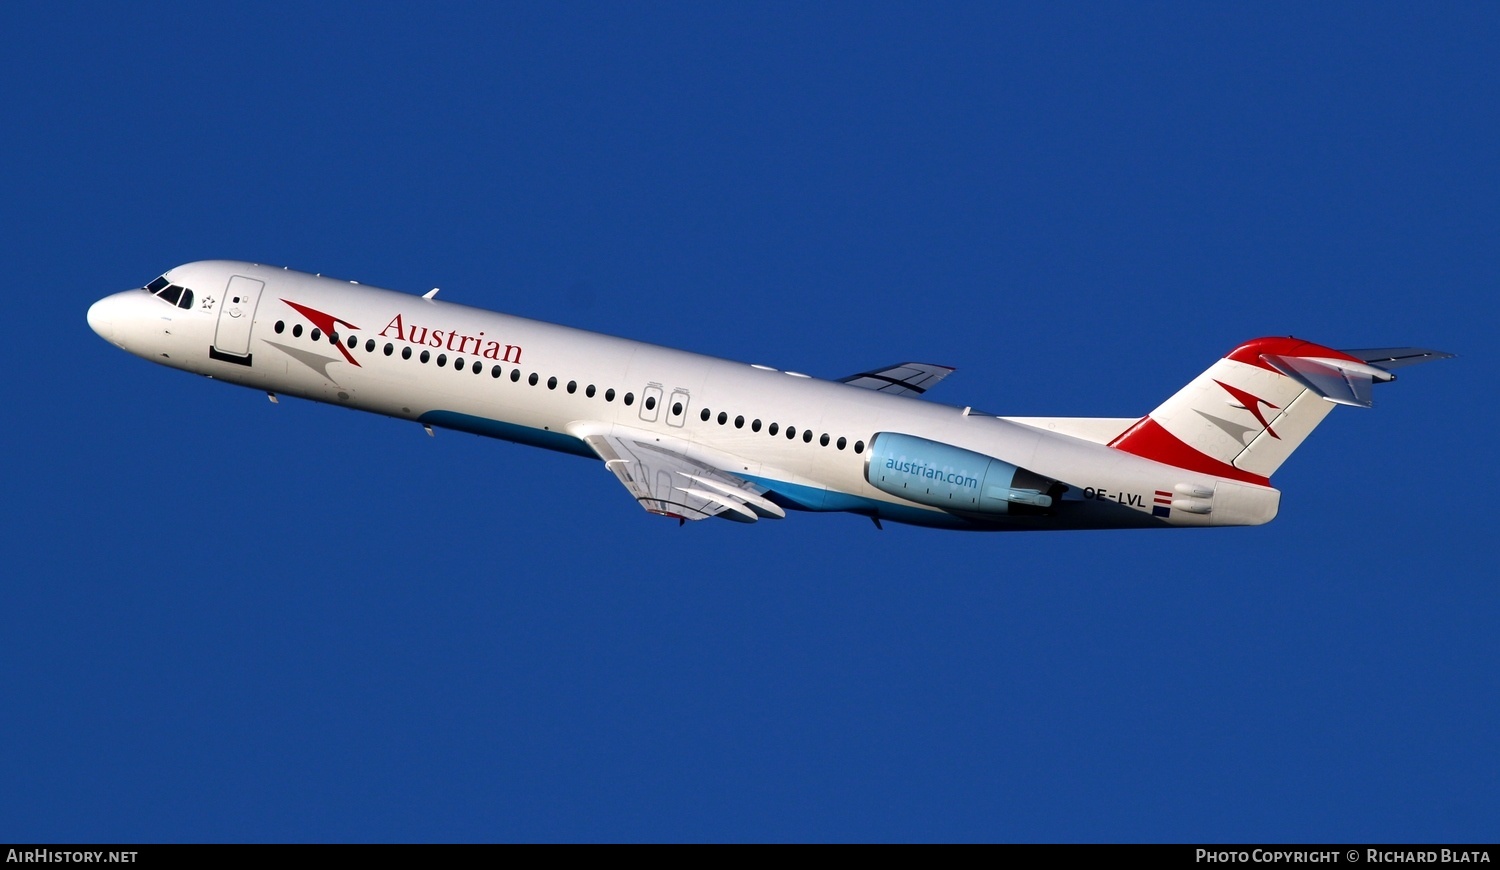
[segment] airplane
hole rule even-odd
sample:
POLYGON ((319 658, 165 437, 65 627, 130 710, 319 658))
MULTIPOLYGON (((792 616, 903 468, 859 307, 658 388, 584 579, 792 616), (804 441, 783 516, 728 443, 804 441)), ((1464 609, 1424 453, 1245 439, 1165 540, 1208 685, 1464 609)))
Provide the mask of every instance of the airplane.
POLYGON ((946 366, 904 361, 830 381, 437 300, 437 288, 419 296, 274 266, 213 259, 180 265, 141 287, 105 297, 88 308, 88 325, 110 343, 152 362, 265 392, 273 403, 283 394, 417 422, 424 427, 456 430, 599 460, 646 510, 680 522, 716 517, 747 523, 786 517, 788 510, 855 513, 875 521, 974 531, 1255 526, 1275 518, 1281 499, 1269 478, 1336 405, 1371 406, 1371 386, 1396 379, 1391 370, 1452 355, 1406 347, 1337 350, 1292 337, 1259 337, 1236 347, 1147 415, 1138 418, 1002 417, 924 400, 925 393, 955 370, 946 366))

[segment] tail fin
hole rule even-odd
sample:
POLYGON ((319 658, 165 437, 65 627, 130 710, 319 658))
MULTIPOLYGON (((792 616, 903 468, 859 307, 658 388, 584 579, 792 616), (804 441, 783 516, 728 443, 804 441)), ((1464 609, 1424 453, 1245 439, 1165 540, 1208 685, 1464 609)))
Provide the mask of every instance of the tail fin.
POLYGON ((1341 351, 1293 338, 1257 338, 1238 347, 1110 443, 1113 448, 1175 466, 1263 485, 1337 403, 1369 407, 1371 385, 1396 379, 1387 369, 1452 355, 1415 348, 1387 348, 1341 351))

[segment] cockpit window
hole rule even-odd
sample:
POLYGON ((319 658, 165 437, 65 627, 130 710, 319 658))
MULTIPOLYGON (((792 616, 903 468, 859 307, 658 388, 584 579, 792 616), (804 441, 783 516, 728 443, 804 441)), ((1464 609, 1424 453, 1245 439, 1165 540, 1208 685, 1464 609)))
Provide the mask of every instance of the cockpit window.
POLYGON ((167 283, 165 278, 161 278, 149 285, 146 289, 171 304, 183 309, 192 309, 194 297, 192 290, 176 285, 167 283))
POLYGON ((169 281, 163 276, 161 276, 149 283, 144 289, 154 294, 159 292, 160 290, 169 285, 169 281))

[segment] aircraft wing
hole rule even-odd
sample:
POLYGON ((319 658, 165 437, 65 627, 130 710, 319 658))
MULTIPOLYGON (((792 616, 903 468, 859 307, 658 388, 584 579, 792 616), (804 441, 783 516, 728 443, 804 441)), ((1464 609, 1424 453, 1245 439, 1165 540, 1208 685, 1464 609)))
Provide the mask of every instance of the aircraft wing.
POLYGON ((954 371, 952 367, 927 363, 903 362, 856 374, 840 379, 840 383, 894 395, 920 395, 954 371))
POLYGON ((670 439, 617 431, 582 435, 582 440, 604 461, 606 466, 648 512, 684 520, 699 520, 714 516, 749 523, 764 517, 783 518, 786 511, 763 496, 766 489, 750 483, 734 475, 689 457, 670 439))

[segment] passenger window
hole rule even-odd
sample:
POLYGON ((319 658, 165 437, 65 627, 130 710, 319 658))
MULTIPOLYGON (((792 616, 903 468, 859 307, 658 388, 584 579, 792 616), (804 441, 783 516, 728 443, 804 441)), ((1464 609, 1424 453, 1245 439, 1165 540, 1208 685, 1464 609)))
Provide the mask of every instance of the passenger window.
POLYGON ((390 356, 393 354, 394 350, 393 344, 387 342, 384 346, 383 351, 385 356, 390 356))
POLYGON ((855 442, 854 449, 855 454, 861 454, 864 449, 864 442, 861 440, 855 442))
POLYGON ((586 387, 585 393, 586 397, 591 398, 595 397, 596 392, 595 385, 591 384, 586 387))
POLYGON ((419 360, 422 364, 426 364, 431 358, 430 352, 424 349, 420 355, 419 360))
POLYGON ((647 397, 644 402, 645 410, 655 410, 656 401, 654 397, 647 397))
POLYGON ((576 393, 577 387, 576 381, 569 381, 565 388, 570 395, 576 393))
POLYGON ((633 405, 634 398, 633 393, 627 392, 624 396, 622 402, 627 406, 633 405))
POLYGON ((550 390, 555 390, 557 386, 558 382, 557 377, 549 377, 547 384, 547 388, 550 390))
POLYGON ((779 427, 778 423, 772 422, 769 426, 767 432, 772 436, 777 435, 779 427))
POLYGON ((402 349, 401 355, 403 360, 410 360, 412 353, 412 349, 408 346, 402 349))
POLYGON ((751 428, 753 432, 759 432, 761 428, 761 422, 758 418, 753 420, 751 424, 751 428))
POLYGON ((320 328, 314 327, 310 333, 310 337, 312 341, 316 342, 321 340, 322 334, 320 328))
POLYGON ((604 397, 606 402, 612 402, 615 396, 615 392, 613 388, 610 388, 606 390, 604 397))
POLYGON ((480 374, 483 368, 482 363, 477 360, 473 362, 471 372, 476 375, 480 374))
POLYGON ((672 410, 672 414, 675 416, 680 416, 683 412, 683 404, 679 402, 674 404, 672 410))
POLYGON ((293 326, 292 333, 293 337, 301 337, 303 329, 301 324, 296 324, 293 326))
POLYGON ((830 443, 830 437, 827 433, 823 433, 820 437, 819 441, 821 446, 827 447, 830 443))
POLYGON ((790 440, 795 439, 796 433, 796 429, 792 426, 788 426, 786 429, 786 437, 790 440))
POLYGON ((500 366, 496 365, 492 369, 491 373, 493 378, 497 379, 501 377, 502 373, 502 370, 500 366))
POLYGON ((710 409, 704 408, 700 413, 700 419, 704 422, 709 421, 712 415, 710 409))
POLYGON ((840 436, 837 440, 836 445, 837 449, 841 451, 845 449, 847 443, 846 438, 840 436))
MULTIPOLYGON (((374 352, 376 345, 372 338, 366 341, 365 348, 366 352, 374 352)), ((357 338, 351 336, 351 341, 357 341, 357 338)))
POLYGON ((446 354, 440 353, 436 358, 436 364, 439 368, 446 366, 447 359, 446 354))
POLYGON ((717 416, 717 421, 719 425, 724 425, 728 422, 728 417, 727 413, 721 411, 717 416))
POLYGON ((465 367, 465 362, 463 358, 455 358, 454 362, 454 366, 455 370, 462 371, 465 367))
POLYGON ((536 386, 539 381, 539 375, 534 372, 529 375, 528 380, 528 384, 532 386, 536 386))
POLYGON ((804 430, 803 435, 803 439, 804 443, 811 443, 813 436, 812 430, 804 430))
POLYGON ((510 380, 513 382, 519 382, 521 377, 521 373, 519 369, 512 369, 510 376, 510 380))
POLYGON ((736 429, 744 428, 743 427, 746 419, 742 416, 736 416, 734 423, 736 429))
POLYGON ((274 326, 274 331, 277 335, 283 333, 285 325, 283 321, 277 321, 274 326))

